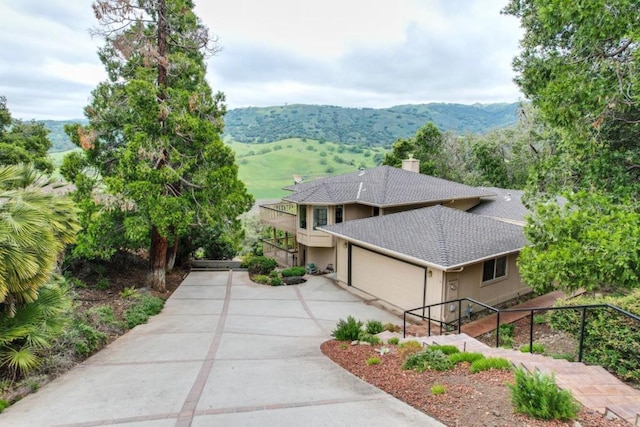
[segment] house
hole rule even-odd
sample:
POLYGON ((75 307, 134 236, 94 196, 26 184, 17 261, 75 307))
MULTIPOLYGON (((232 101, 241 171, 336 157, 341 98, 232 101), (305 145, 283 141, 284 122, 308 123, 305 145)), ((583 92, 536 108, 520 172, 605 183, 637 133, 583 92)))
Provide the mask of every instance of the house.
MULTIPOLYGON (((283 265, 304 265, 311 262, 322 268, 330 263, 334 267, 338 284, 359 289, 393 306, 404 310, 461 297, 469 297, 494 305, 531 291, 521 280, 516 261, 519 252, 526 243, 522 228, 526 211, 520 200, 522 192, 493 188, 473 187, 417 173, 417 160, 411 159, 404 162, 402 169, 384 166, 284 187, 292 193, 277 204, 261 206, 261 220, 274 228, 273 237, 264 242, 265 254, 276 257, 283 265)), ((431 316, 446 318, 456 314, 443 307, 442 312, 431 316)))

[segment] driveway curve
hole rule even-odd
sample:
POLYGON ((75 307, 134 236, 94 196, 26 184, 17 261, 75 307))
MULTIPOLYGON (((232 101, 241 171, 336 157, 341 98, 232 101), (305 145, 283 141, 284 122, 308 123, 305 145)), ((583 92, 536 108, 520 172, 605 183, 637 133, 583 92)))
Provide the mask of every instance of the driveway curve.
POLYGON ((138 326, 86 361, 0 414, 0 426, 92 426, 113 425, 161 427, 204 426, 444 426, 437 421, 346 372, 321 354, 319 345, 328 338, 338 319, 351 315, 364 320, 371 319, 398 323, 400 319, 384 310, 368 305, 323 277, 311 277, 305 284, 285 287, 271 287, 252 284, 246 272, 192 272, 168 300, 162 312, 144 325, 138 326))

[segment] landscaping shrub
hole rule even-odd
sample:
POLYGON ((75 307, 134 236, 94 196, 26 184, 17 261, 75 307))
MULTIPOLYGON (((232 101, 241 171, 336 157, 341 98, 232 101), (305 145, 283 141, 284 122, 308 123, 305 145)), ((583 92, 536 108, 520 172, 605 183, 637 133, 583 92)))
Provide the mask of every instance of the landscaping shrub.
POLYGON ((547 420, 552 419, 567 420, 574 419, 580 409, 580 405, 573 399, 572 395, 569 391, 559 389, 556 384, 554 377, 545 375, 537 371, 530 373, 519 367, 515 372, 515 384, 509 386, 511 393, 512 404, 517 412, 523 413, 533 417, 547 420))
POLYGON ((424 350, 424 351, 412 354, 407 357, 402 367, 405 370, 413 369, 418 372, 423 372, 426 370, 447 371, 453 367, 453 363, 449 359, 441 350, 432 350, 428 348, 424 350))
POLYGON ((4 409, 5 409, 10 405, 8 401, 3 399, 0 399, 0 413, 4 411, 4 409))
POLYGON ((367 332, 368 333, 374 335, 380 333, 384 331, 384 326, 381 321, 373 320, 368 320, 365 327, 367 332))
MULTIPOLYGON (((640 326, 640 322, 636 322, 608 308, 588 310, 585 323, 585 331, 583 352, 583 362, 602 366, 624 380, 640 382, 640 326)), ((558 303, 564 305, 602 304, 609 303, 635 314, 640 314, 640 289, 637 289, 625 296, 597 298, 580 297, 558 303)), ((554 310, 549 314, 550 324, 553 329, 566 332, 579 340, 580 328, 580 309, 574 310, 554 310)))
POLYGON ((146 323, 149 317, 159 313, 161 311, 165 301, 161 298, 146 295, 144 295, 134 303, 135 304, 125 311, 125 321, 128 328, 132 328, 140 324, 146 323))
POLYGON ((384 329, 387 331, 392 332, 399 332, 401 331, 401 327, 398 325, 391 323, 387 323, 384 325, 384 329))
POLYGON ((472 352, 460 352, 454 353, 449 355, 449 359, 453 364, 457 364, 463 362, 467 362, 472 363, 479 359, 483 359, 484 355, 480 353, 472 352))
POLYGON ((280 286, 283 284, 281 279, 278 277, 273 277, 269 280, 269 284, 272 286, 280 286))
POLYGON ((419 342, 414 340, 410 340, 399 344, 399 346, 398 346, 400 354, 404 356, 416 353, 423 350, 423 346, 419 342))
POLYGON ((352 316, 348 316, 347 320, 341 319, 337 322, 336 328, 331 335, 338 340, 343 341, 351 341, 358 340, 360 335, 361 329, 363 325, 362 321, 357 320, 352 316))
POLYGON ((533 351, 531 351, 529 344, 525 344, 520 347, 518 351, 525 353, 530 353, 530 352, 534 353, 543 354, 545 353, 545 346, 539 343, 533 343, 532 348, 533 351))
POLYGON ((498 331, 500 338, 500 346, 503 347, 512 348, 514 340, 515 325, 511 324, 501 324, 498 329, 498 331))
POLYGON ((366 361, 367 365, 376 365, 381 363, 381 360, 377 357, 371 357, 366 361))
POLYGON ((448 355, 456 353, 459 353, 459 349, 454 345, 432 345, 428 347, 428 348, 433 351, 438 350, 442 351, 444 354, 448 355))
POLYGON ((363 330, 359 332, 358 340, 360 341, 367 342, 371 344, 377 344, 381 343, 381 342, 380 338, 367 332, 363 330))
POLYGON ((281 274, 282 274, 283 277, 290 277, 303 276, 307 273, 305 267, 299 266, 297 267, 292 267, 282 270, 281 274))
POLYGON ((512 364, 507 359, 501 358, 489 357, 491 358, 482 358, 475 361, 471 363, 470 368, 470 372, 475 374, 475 373, 492 369, 512 369, 512 364))
POLYGON ((85 357, 90 355, 105 345, 107 338, 107 334, 99 331, 89 324, 82 321, 75 321, 72 326, 72 334, 71 336, 73 341, 76 354, 85 357))
POLYGON ((444 385, 436 384, 431 387, 431 393, 436 396, 442 394, 446 392, 446 388, 444 385))
POLYGON ((391 345, 398 345, 399 343, 399 338, 397 337, 392 337, 387 340, 387 343, 391 345))
POLYGON ((247 266, 249 273, 254 274, 258 274, 267 275, 277 267, 277 263, 275 259, 263 256, 251 256, 247 262, 247 266))
POLYGON ((269 276, 259 274, 261 275, 255 275, 251 277, 252 281, 253 281, 260 284, 265 284, 269 282, 270 280, 269 276))

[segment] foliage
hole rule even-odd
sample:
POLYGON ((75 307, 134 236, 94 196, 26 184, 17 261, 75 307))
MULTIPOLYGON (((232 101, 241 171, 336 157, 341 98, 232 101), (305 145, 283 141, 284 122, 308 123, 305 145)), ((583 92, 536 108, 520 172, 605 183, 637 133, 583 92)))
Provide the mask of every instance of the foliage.
POLYGON ((267 275, 277 267, 277 263, 275 259, 263 256, 251 256, 246 262, 249 273, 254 274, 260 274, 267 275))
POLYGON ((51 148, 51 142, 48 138, 48 131, 43 124, 33 121, 27 122, 20 120, 12 119, 6 104, 6 97, 0 95, 0 165, 13 165, 26 163, 30 163, 39 171, 50 174, 54 169, 53 165, 47 155, 48 150, 51 148))
POLYGON ((431 122, 430 122, 418 130, 413 138, 407 139, 398 139, 393 145, 392 152, 386 154, 383 164, 396 167, 401 167, 403 160, 412 157, 420 161, 420 173, 438 176, 443 175, 442 167, 444 163, 443 152, 444 138, 440 130, 431 122))
POLYGON ((269 284, 272 286, 280 286, 283 284, 282 280, 278 277, 271 277, 269 280, 269 284))
POLYGON ((384 325, 384 330, 391 332, 399 332, 401 331, 401 327, 398 325, 389 322, 384 325))
POLYGON ((361 330, 359 334, 357 339, 362 342, 366 342, 371 344, 373 345, 381 343, 381 342, 380 338, 375 335, 371 334, 364 330, 361 330))
POLYGON ((149 317, 159 313, 164 305, 165 300, 161 298, 148 295, 143 295, 129 308, 126 310, 124 315, 126 324, 128 328, 132 328, 140 324, 146 323, 149 317))
POLYGON ((480 359, 484 358, 484 354, 473 352, 459 352, 457 353, 453 353, 449 355, 449 359, 453 364, 457 364, 463 362, 467 362, 472 363, 480 359))
MULTIPOLYGON (((625 380, 640 381, 640 323, 607 308, 588 309, 585 324, 585 329, 583 353, 583 359, 586 363, 600 365, 625 380)), ((557 303, 565 305, 611 304, 640 316, 640 288, 624 296, 612 296, 601 298, 579 297, 557 303)), ((579 340, 581 309, 573 310, 553 310, 550 315, 550 324, 553 329, 567 332, 579 340)))
POLYGON ((459 349, 454 345, 430 345, 428 348, 433 351, 438 350, 443 352, 444 354, 449 355, 457 353, 459 353, 459 349))
POLYGON ((470 372, 475 374, 475 373, 492 369, 505 370, 511 369, 513 366, 509 361, 503 358, 490 357, 488 358, 481 358, 476 360, 471 363, 470 368, 470 372))
POLYGON ((253 275, 252 278, 251 278, 253 282, 261 284, 266 284, 270 281, 270 277, 266 275, 256 274, 258 275, 253 275))
POLYGON ((397 337, 392 337, 387 340, 387 342, 388 344, 393 345, 398 345, 399 343, 399 338, 397 337))
POLYGON ((2 399, 0 399, 0 413, 4 411, 9 405, 10 407, 10 405, 9 401, 2 399))
POLYGON ((436 384, 432 386, 431 386, 430 390, 433 395, 436 396, 442 394, 446 392, 446 386, 440 384, 436 384))
POLYGON ((297 266, 299 267, 293 267, 287 268, 281 271, 282 276, 284 277, 288 277, 303 276, 307 273, 305 267, 297 266))
POLYGON ((18 305, 33 302, 38 296, 38 290, 49 281, 59 255, 66 245, 73 242, 79 227, 75 207, 70 199, 44 191, 43 187, 53 182, 29 165, 0 166, 0 247, 0 307, 6 312, 11 313, 15 311, 18 305))
MULTIPOLYGON (((182 236, 195 236, 202 228, 217 227, 223 235, 238 228, 237 216, 248 210, 254 202, 237 176, 238 171, 233 153, 220 139, 225 109, 222 93, 214 95, 205 78, 205 57, 216 50, 206 28, 193 12, 193 3, 189 0, 175 0, 138 2, 131 0, 96 0, 94 6, 100 26, 94 32, 105 40, 98 52, 109 77, 94 89, 85 113, 90 123, 86 126, 68 126, 67 132, 74 143, 85 151, 61 169, 65 177, 80 186, 79 199, 86 210, 83 224, 87 235, 97 234, 80 242, 86 245, 85 251, 90 254, 104 231, 87 227, 98 219, 119 237, 107 242, 119 249, 126 245, 149 245, 152 287, 164 292, 168 249, 178 244, 182 236), (93 202, 92 189, 103 193, 98 206, 93 202)), ((109 246, 99 248, 109 256, 109 246)))
POLYGON ((515 384, 509 385, 512 402, 516 412, 524 413, 535 418, 546 419, 558 419, 564 421, 574 419, 580 409, 580 405, 574 400, 570 391, 559 389, 555 382, 554 377, 545 375, 538 371, 530 373, 521 368, 515 369, 515 384))
POLYGON ((126 299, 139 298, 140 294, 138 290, 134 287, 125 287, 122 292, 121 290, 120 296, 122 299, 126 299))
POLYGON ((416 353, 423 350, 422 344, 415 340, 409 340, 399 344, 398 348, 401 355, 405 356, 416 353))
POLYGON ((99 349, 103 347, 107 339, 107 334, 98 330, 88 323, 78 320, 72 325, 72 330, 74 334, 73 341, 76 353, 81 356, 86 357, 92 354, 99 349))
POLYGON ((371 319, 373 320, 368 320, 365 325, 365 330, 366 328, 367 333, 374 335, 380 333, 384 331, 384 325, 380 321, 371 319))
POLYGON ((0 313, 0 367, 5 367, 14 372, 26 373, 37 367, 40 361, 39 351, 50 347, 56 338, 63 333, 68 321, 68 314, 71 309, 71 300, 66 285, 62 279, 57 279, 55 282, 42 286, 38 290, 34 301, 16 307, 15 313, 11 316, 6 313, 0 313))
POLYGON ((445 353, 440 350, 433 350, 429 347, 420 352, 408 355, 402 367, 405 370, 414 370, 418 372, 423 372, 427 370, 445 371, 450 369, 454 366, 445 353))
POLYGON ((509 347, 509 348, 513 346, 514 339, 515 325, 507 323, 505 324, 501 324, 498 329, 500 346, 505 347, 509 347))
POLYGON ((534 342, 531 349, 529 344, 525 344, 520 347, 518 351, 525 353, 531 353, 544 354, 545 352, 545 348, 543 344, 534 342))
POLYGON ((377 365, 381 363, 381 362, 380 358, 376 357, 371 357, 366 361, 367 365, 377 365))
POLYGON ((352 316, 348 316, 347 320, 339 319, 335 329, 331 334, 334 338, 340 341, 354 341, 359 339, 360 333, 362 330, 363 323, 352 316))

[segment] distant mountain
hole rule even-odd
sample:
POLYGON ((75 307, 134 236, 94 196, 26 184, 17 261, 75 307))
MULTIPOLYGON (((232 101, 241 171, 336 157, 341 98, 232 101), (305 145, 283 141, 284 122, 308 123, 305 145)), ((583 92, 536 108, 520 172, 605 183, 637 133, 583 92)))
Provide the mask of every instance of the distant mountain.
MULTIPOLYGON (((304 138, 370 146, 389 145, 398 138, 406 138, 414 135, 416 131, 430 121, 434 123, 443 131, 452 131, 456 133, 483 133, 489 130, 514 124, 517 120, 518 103, 480 104, 467 105, 461 104, 432 103, 415 105, 401 105, 383 109, 363 108, 348 108, 333 106, 307 105, 291 105, 271 107, 254 107, 234 109, 228 111, 225 117, 225 136, 237 142, 254 143, 263 143, 292 138, 304 138)), ((64 132, 64 125, 78 122, 86 124, 86 118, 76 120, 60 121, 44 120, 44 124, 51 132, 49 136, 53 143, 52 151, 64 151, 75 148, 64 132)))
POLYGON ((461 104, 432 103, 416 105, 403 105, 382 109, 310 105, 293 105, 270 107, 252 107, 229 110, 225 117, 225 136, 239 142, 262 143, 294 137, 333 141, 350 144, 361 144, 369 146, 390 144, 400 137, 405 138, 414 135, 417 129, 431 121, 444 131, 452 131, 456 133, 483 133, 489 130, 514 124, 517 120, 518 103, 482 104, 465 105, 461 104))

